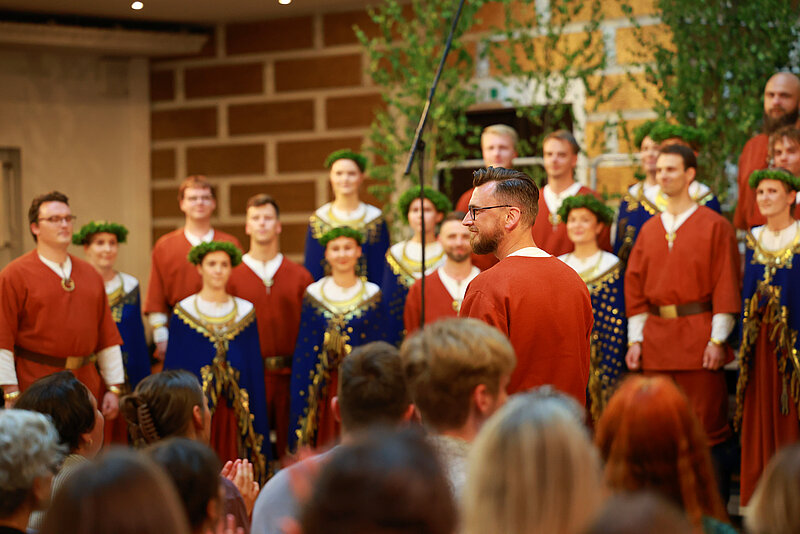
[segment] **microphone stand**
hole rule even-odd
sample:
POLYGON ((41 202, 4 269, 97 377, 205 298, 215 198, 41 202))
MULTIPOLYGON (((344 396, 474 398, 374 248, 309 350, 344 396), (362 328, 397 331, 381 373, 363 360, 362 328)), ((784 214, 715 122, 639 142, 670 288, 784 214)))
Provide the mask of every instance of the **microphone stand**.
POLYGON ((425 285, 426 247, 424 209, 424 152, 425 144, 421 137, 426 124, 437 86, 445 65, 446 59, 450 51, 453 39, 462 11, 464 0, 460 0, 452 21, 450 30, 437 71, 434 78, 415 133, 404 174, 404 176, 409 176, 416 155, 418 161, 420 194, 419 194, 421 218, 421 265, 420 269, 421 291, 421 302, 420 329, 424 328, 425 322, 425 285))

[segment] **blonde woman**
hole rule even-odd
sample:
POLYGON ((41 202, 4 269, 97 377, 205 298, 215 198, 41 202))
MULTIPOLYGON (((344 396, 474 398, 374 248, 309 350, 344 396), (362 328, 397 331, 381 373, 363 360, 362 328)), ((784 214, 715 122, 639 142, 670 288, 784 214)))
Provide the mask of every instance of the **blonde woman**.
POLYGON ((463 534, 525 534, 533 532, 567 534, 579 533, 588 526, 602 504, 603 496, 601 468, 599 458, 581 421, 583 410, 574 400, 546 386, 511 398, 481 429, 469 455, 469 468, 462 509, 463 534))
POLYGON ((752 534, 790 534, 800 532, 800 512, 797 505, 800 500, 800 444, 793 444, 783 449, 774 456, 767 466, 756 488, 746 512, 745 523, 748 532, 752 534))

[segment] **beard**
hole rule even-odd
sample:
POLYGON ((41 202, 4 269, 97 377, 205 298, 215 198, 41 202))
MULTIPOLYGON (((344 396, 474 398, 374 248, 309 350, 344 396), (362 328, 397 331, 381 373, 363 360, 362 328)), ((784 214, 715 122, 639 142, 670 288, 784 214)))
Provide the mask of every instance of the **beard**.
POLYGON ((779 117, 774 118, 765 113, 763 123, 763 132, 769 135, 773 133, 783 126, 794 125, 800 117, 800 112, 796 109, 779 117))
POLYGON ((484 234, 476 233, 473 234, 470 239, 470 243, 474 253, 479 255, 495 253, 503 236, 502 228, 497 228, 493 232, 484 234))
MULTIPOLYGON (((460 263, 466 261, 471 255, 471 251, 463 252, 464 253, 448 250, 444 252, 448 258, 448 259, 456 263, 460 263)), ((471 237, 471 246, 472 244, 472 235, 471 237)))

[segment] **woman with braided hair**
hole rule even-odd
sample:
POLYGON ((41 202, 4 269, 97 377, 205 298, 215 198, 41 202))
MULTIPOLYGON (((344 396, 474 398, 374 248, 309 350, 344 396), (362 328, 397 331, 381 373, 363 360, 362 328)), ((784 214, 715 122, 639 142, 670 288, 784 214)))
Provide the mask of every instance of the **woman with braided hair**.
POLYGON ((184 298, 175 305, 169 325, 169 342, 164 362, 164 369, 184 369, 192 372, 200 380, 212 414, 210 444, 223 462, 246 458, 252 463, 256 477, 262 484, 267 480, 271 455, 267 414, 263 364, 254 307, 249 301, 229 295, 225 289, 233 267, 241 263, 242 253, 232 243, 211 241, 192 248, 188 258, 196 267, 202 278, 202 288, 200 292, 184 298))
MULTIPOLYGON (((144 447, 174 437, 183 437, 209 444, 212 418, 207 399, 196 376, 185 370, 166 370, 146 378, 139 383, 133 392, 122 399, 120 409, 122 415, 128 423, 130 436, 137 447, 144 447)), ((248 495, 248 501, 256 499, 252 491, 256 488, 239 485, 242 491, 230 480, 221 475, 220 480, 224 494, 223 505, 224 513, 234 515, 237 525, 249 530, 248 508, 242 494, 248 495)), ((244 472, 248 467, 246 463, 240 471, 244 472)), ((243 474, 240 479, 247 477, 243 474)))

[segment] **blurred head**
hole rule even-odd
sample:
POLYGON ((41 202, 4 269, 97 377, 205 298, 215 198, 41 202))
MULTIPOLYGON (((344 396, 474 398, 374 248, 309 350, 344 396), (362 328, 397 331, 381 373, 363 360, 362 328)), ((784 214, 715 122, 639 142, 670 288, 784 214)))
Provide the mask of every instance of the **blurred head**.
POLYGON ((800 511, 797 506, 800 501, 800 444, 793 444, 782 449, 772 458, 762 474, 755 491, 749 503, 745 517, 745 525, 750 534, 791 534, 800 532, 800 511))
POLYGON ((406 420, 413 409, 400 355, 396 347, 385 342, 372 342, 356 348, 344 358, 339 367, 338 389, 337 396, 334 400, 334 412, 338 414, 344 429, 349 433, 377 425, 395 426, 406 420))
POLYGON ((568 237, 572 243, 579 244, 596 242, 604 226, 598 219, 597 215, 587 208, 583 207, 579 207, 569 211, 566 223, 566 228, 568 237))
POLYGON ((331 269, 331 273, 346 273, 355 272, 357 267, 358 261, 362 254, 362 249, 357 239, 344 235, 330 240, 326 243, 325 248, 324 257, 331 269))
POLYGON ((205 444, 185 438, 171 438, 157 443, 146 450, 147 455, 164 470, 174 484, 184 507, 192 532, 201 533, 214 528, 221 516, 220 476, 221 464, 215 452, 205 444))
POLYGON ((533 532, 569 534, 578 533, 589 524, 602 503, 603 494, 600 462, 581 420, 583 409, 566 395, 546 387, 527 393, 515 395, 483 426, 470 451, 468 476, 464 494, 462 523, 465 534, 484 534, 488 532, 500 532, 506 534, 525 534, 533 532))
POLYGON ((470 244, 471 234, 468 228, 461 223, 466 214, 463 212, 455 211, 448 214, 441 223, 438 240, 442 246, 444 252, 450 261, 458 263, 469 261, 471 257, 472 250, 470 244))
POLYGON ((342 196, 358 196, 360 185, 363 183, 367 162, 364 156, 349 149, 341 149, 329 154, 325 161, 325 167, 329 169, 330 182, 335 197, 338 198, 342 196))
POLYGON ((178 200, 180 209, 185 215, 187 219, 202 221, 208 221, 216 207, 216 199, 214 190, 212 186, 205 176, 199 175, 192 175, 183 180, 179 188, 178 200))
POLYGON ((547 135, 543 142, 543 152, 544 166, 548 179, 572 179, 577 162, 578 155, 580 151, 580 147, 572 134, 565 130, 558 130, 547 135))
POLYGON ((610 400, 597 425, 595 440, 605 463, 605 477, 607 485, 614 491, 650 490, 659 494, 682 508, 697 526, 704 514, 723 521, 726 516, 718 491, 712 468, 710 453, 705 434, 685 396, 671 380, 665 377, 636 377, 626 379, 610 400))
POLYGON ((400 349, 414 402, 421 414, 424 422, 439 432, 460 429, 469 423, 477 427, 505 403, 508 397, 505 389, 516 362, 514 351, 509 341, 501 332, 481 321, 469 318, 457 318, 437 321, 416 332, 404 341, 400 349))
POLYGON ((9 518, 17 514, 25 506, 31 511, 43 508, 49 500, 52 478, 62 461, 65 449, 59 442, 58 432, 45 415, 27 410, 13 409, 0 410, 0 520, 9 518))
POLYGON ((150 444, 169 437, 186 437, 208 443, 210 436, 210 425, 211 415, 204 395, 197 377, 189 371, 181 370, 167 370, 147 377, 139 383, 133 393, 122 398, 120 405, 120 411, 127 421, 130 434, 138 446, 150 444))
POLYGON ((695 532, 685 515, 673 504, 656 494, 650 492, 621 493, 610 498, 585 534, 639 534, 643 533, 652 534, 691 534, 695 532))
POLYGON ((662 148, 658 157, 656 167, 656 180, 661 189, 667 197, 677 197, 687 194, 689 186, 696 176, 697 165, 696 158, 692 150, 685 146, 677 144, 671 144, 662 148))
POLYGON ((408 223, 415 235, 420 235, 422 228, 422 218, 424 217, 426 232, 435 231, 436 227, 443 219, 445 213, 438 210, 434 202, 427 198, 423 198, 421 203, 420 198, 415 198, 409 203, 407 215, 408 223))
POLYGON ((41 239, 44 245, 59 248, 67 248, 72 239, 74 218, 72 214, 67 196, 57 191, 53 191, 38 196, 33 199, 28 211, 29 229, 36 243, 41 239), (70 236, 69 240, 65 239, 68 232, 70 236))
POLYGON ((424 436, 417 431, 407 429, 399 432, 372 431, 362 436, 356 442, 339 447, 322 468, 310 498, 300 512, 300 524, 303 534, 454 534, 456 523, 456 511, 450 488, 433 449, 424 436))
POLYGON ((38 412, 49 416, 60 436, 60 442, 67 447, 70 453, 79 454, 91 458, 95 456, 102 446, 104 437, 104 418, 99 410, 94 395, 69 371, 64 370, 41 378, 32 383, 18 398, 15 408, 38 412))
POLYGON ((645 173, 650 176, 655 176, 656 170, 656 163, 659 152, 659 144, 654 141, 651 137, 645 135, 640 146, 640 155, 642 167, 645 173))
POLYGON ((758 184, 756 191, 756 203, 761 214, 766 218, 783 215, 784 214, 790 215, 795 205, 796 191, 790 188, 788 184, 780 180, 768 179, 763 179, 758 184))
POLYGON ((800 176, 800 129, 793 125, 781 128, 771 135, 769 141, 769 151, 770 157, 773 161, 773 166, 785 169, 795 176, 800 176))
POLYGON ((217 250, 206 253, 197 268, 203 283, 203 288, 209 288, 215 290, 225 290, 233 268, 231 257, 228 252, 221 250, 217 250))
POLYGON ((84 245, 84 253, 87 261, 98 269, 113 268, 117 258, 119 248, 118 239, 115 234, 107 232, 98 232, 91 236, 88 243, 84 245))
POLYGON ((764 130, 769 134, 783 126, 794 124, 798 121, 798 105, 800 101, 800 79, 795 75, 789 72, 778 72, 769 79, 764 89, 764 130))
POLYGON ((41 534, 158 534, 164 533, 185 534, 189 532, 185 514, 174 486, 162 469, 140 453, 126 449, 116 449, 104 455, 100 459, 76 469, 56 493, 44 521, 41 534))
POLYGON ((260 244, 267 244, 272 242, 277 239, 282 230, 281 224, 279 220, 279 208, 277 203, 270 195, 264 194, 259 194, 250 198, 247 203, 245 232, 250 237, 252 242, 260 244))
POLYGON ((504 124, 496 124, 485 127, 482 132, 481 137, 481 151, 485 167, 494 167, 511 168, 513 160, 517 155, 516 147, 518 140, 518 135, 515 129, 504 124))

